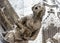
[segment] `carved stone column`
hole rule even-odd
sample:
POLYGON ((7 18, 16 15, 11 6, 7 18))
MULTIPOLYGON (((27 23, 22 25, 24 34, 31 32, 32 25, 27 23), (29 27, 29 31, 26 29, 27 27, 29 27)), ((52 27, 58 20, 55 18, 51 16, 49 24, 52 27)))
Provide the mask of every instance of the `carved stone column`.
MULTIPOLYGON (((15 29, 16 25, 15 23, 16 23, 19 18, 14 10, 11 6, 8 0, 0 0, 0 23, 3 28, 5 32, 8 31, 13 30, 11 29, 15 29)), ((17 40, 19 41, 13 42, 16 43, 28 43, 28 39, 27 41, 22 40, 22 41, 17 40)), ((7 42, 3 40, 3 43, 9 43, 7 42)), ((5 35, 4 32, 3 35, 5 35)), ((12 41, 11 43, 13 43, 12 41)))

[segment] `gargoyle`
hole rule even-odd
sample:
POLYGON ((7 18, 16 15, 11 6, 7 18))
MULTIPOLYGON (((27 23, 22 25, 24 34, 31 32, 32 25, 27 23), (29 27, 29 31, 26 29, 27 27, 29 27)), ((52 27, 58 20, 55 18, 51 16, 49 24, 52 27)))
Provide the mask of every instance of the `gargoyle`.
MULTIPOLYGON (((21 41, 35 40, 36 38, 40 29, 43 15, 44 16, 44 13, 45 13, 45 7, 39 3, 35 5, 32 7, 33 15, 31 18, 27 16, 27 17, 23 17, 23 18, 19 19, 19 17, 17 15, 14 11, 9 2, 8 2, 8 0, 1 1, 3 2, 3 7, 0 6, 1 8, 0 8, 0 23, 1 23, 1 25, 5 31, 5 34, 3 32, 4 38, 7 42, 9 42, 9 43, 19 43, 21 41), (2 9, 4 10, 2 11, 2 9), (3 8, 4 8, 4 9, 3 8)), ((21 42, 21 43, 25 43, 25 42, 21 42)), ((2 5, 2 4, 1 5, 2 5)))

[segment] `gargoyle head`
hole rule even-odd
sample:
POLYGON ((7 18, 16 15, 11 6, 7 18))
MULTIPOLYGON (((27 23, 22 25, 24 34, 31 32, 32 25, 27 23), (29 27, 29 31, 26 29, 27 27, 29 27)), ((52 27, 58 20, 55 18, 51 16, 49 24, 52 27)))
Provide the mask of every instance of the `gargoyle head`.
POLYGON ((33 13, 35 17, 37 17, 42 18, 45 12, 45 8, 43 4, 42 6, 39 2, 38 4, 35 4, 32 8, 33 13))

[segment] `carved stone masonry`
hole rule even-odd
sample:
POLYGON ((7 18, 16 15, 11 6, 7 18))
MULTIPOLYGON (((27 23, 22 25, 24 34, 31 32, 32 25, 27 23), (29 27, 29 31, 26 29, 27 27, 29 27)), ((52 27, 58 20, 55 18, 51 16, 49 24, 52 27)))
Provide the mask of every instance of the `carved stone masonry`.
POLYGON ((45 11, 45 7, 42 5, 40 5, 40 3, 37 4, 32 7, 33 15, 31 18, 27 17, 26 17, 19 19, 18 15, 16 13, 12 7, 11 6, 8 0, 0 0, 0 23, 3 28, 5 32, 2 33, 3 35, 4 40, 8 42, 9 43, 28 43, 28 40, 35 40, 37 36, 41 26, 42 18, 44 15, 45 11))

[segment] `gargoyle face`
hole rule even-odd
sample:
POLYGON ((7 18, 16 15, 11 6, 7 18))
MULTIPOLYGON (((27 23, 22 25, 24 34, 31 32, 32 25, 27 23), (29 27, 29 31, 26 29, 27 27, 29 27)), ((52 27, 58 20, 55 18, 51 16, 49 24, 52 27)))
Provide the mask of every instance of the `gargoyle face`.
POLYGON ((43 16, 43 14, 45 11, 45 7, 39 3, 35 5, 32 7, 33 14, 35 14, 37 16, 43 16))
POLYGON ((44 6, 39 3, 35 5, 32 7, 32 10, 33 12, 38 14, 42 9, 43 11, 44 6))

